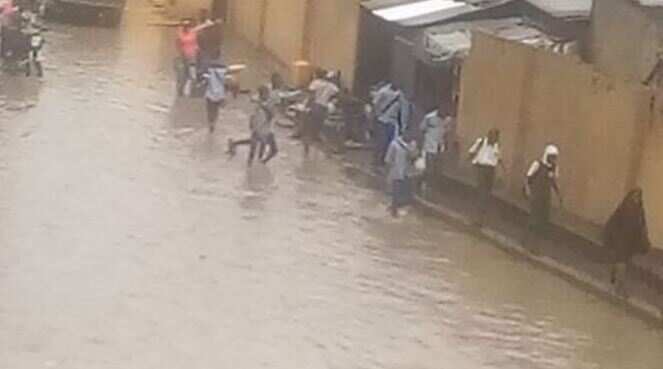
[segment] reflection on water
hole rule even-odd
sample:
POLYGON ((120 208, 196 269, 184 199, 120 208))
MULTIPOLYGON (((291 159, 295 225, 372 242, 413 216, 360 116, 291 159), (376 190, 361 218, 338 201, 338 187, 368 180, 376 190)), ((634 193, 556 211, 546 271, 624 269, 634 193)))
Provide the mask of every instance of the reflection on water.
MULTIPOLYGON (((0 368, 209 368, 213 367, 268 368, 341 368, 658 369, 663 361, 663 333, 615 307, 442 222, 415 213, 396 221, 387 215, 385 196, 346 175, 343 168, 318 150, 303 159, 301 146, 279 130, 280 155, 267 165, 246 166, 246 149, 231 160, 224 154, 226 138, 247 136, 249 104, 245 98, 228 102, 215 135, 207 134, 201 101, 174 99, 170 71, 164 67, 173 54, 165 45, 173 31, 146 27, 138 4, 132 4, 123 29, 113 30, 56 25, 49 52, 51 70, 44 83, 21 79, 3 79, 0 89, 0 118, 8 117, 10 104, 33 101, 37 104, 2 120, 0 220, 0 368)), ((229 38, 232 59, 250 60, 249 49, 229 38)))

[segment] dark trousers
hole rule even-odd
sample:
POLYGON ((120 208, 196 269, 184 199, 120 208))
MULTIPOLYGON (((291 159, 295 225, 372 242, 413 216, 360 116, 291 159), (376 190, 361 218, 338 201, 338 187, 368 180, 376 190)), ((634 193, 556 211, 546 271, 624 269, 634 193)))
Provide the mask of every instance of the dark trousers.
POLYGON ((254 134, 255 137, 252 141, 250 149, 249 158, 249 163, 252 163, 254 159, 256 151, 259 151, 260 159, 262 162, 266 164, 278 154, 278 147, 273 133, 270 133, 264 137, 260 137, 256 134, 254 134), (268 150, 266 158, 264 155, 264 151, 266 149, 268 150))
POLYGON ((402 207, 409 205, 411 200, 411 193, 410 178, 405 178, 403 179, 399 179, 393 180, 392 185, 392 210, 397 210, 402 207))
POLYGON ((494 166, 478 164, 474 166, 477 173, 477 184, 478 182, 477 190, 478 194, 477 201, 477 221, 479 224, 483 224, 491 206, 492 198, 492 193, 495 181, 496 169, 494 166))
POLYGON ((32 64, 34 64, 37 74, 38 78, 43 76, 43 69, 41 61, 39 59, 39 49, 32 49, 30 52, 30 58, 26 65, 26 75, 31 76, 32 64))
POLYGON ((425 154, 426 169, 424 170, 422 181, 428 185, 433 184, 436 179, 437 181, 438 175, 438 164, 439 153, 427 152, 425 154))
POLYGON ((223 102, 224 101, 213 101, 209 99, 206 99, 206 103, 207 117, 209 125, 211 126, 215 125, 216 121, 218 120, 219 112, 220 109, 223 102))
POLYGON ((374 136, 375 146, 375 151, 374 164, 378 166, 384 165, 384 160, 389 147, 391 143, 395 136, 396 130, 395 126, 391 124, 386 124, 376 121, 375 128, 374 136))
POLYGON ((257 133, 253 133, 251 137, 247 139, 234 141, 232 142, 233 150, 236 146, 245 145, 250 146, 250 149, 247 163, 252 164, 257 153, 259 159, 264 163, 268 162, 278 154, 278 147, 275 139, 275 135, 271 133, 266 136, 261 138, 257 133), (266 157, 264 157, 266 148, 268 152, 266 157))
POLYGON ((318 104, 313 104, 309 113, 304 121, 304 125, 301 133, 306 144, 319 139, 320 134, 322 127, 324 123, 327 118, 328 113, 326 107, 318 104))
POLYGON ((534 191, 533 195, 530 201, 530 221, 529 226, 531 231, 539 234, 545 237, 548 236, 550 225, 551 201, 551 195, 550 191, 540 191, 538 192, 534 191))

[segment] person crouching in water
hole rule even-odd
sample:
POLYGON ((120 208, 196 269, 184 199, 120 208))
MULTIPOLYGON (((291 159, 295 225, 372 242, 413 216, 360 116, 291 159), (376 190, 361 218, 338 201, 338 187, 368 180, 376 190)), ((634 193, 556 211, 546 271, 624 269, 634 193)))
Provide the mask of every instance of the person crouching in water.
POLYGON ((558 183, 559 171, 558 163, 559 151, 558 147, 554 145, 548 145, 545 149, 544 154, 541 160, 537 160, 532 163, 527 173, 527 177, 525 187, 525 193, 530 202, 530 230, 538 233, 542 235, 547 235, 550 219, 551 202, 552 192, 556 193, 560 203, 560 208, 563 204, 563 201, 558 183))
POLYGON ((626 291, 624 282, 627 264, 636 254, 645 254, 649 251, 651 244, 648 233, 646 217, 643 201, 643 194, 642 190, 638 188, 631 191, 626 197, 610 218, 605 227, 603 236, 605 245, 610 252, 612 265, 611 276, 611 282, 614 287, 616 292, 624 295, 626 291))
POLYGON ((214 132, 216 123, 219 116, 219 111, 225 100, 225 86, 227 71, 227 69, 225 65, 218 60, 211 63, 204 77, 207 79, 207 85, 205 94, 207 115, 207 120, 210 133, 214 132))
POLYGON ((237 140, 229 139, 228 154, 234 156, 237 146, 242 145, 250 145, 250 150, 248 160, 248 165, 251 166, 257 153, 259 154, 259 160, 265 165, 278 154, 278 149, 272 127, 272 122, 275 114, 270 106, 270 89, 266 86, 261 86, 258 91, 258 100, 254 111, 250 119, 250 128, 251 134, 250 138, 242 140, 237 140), (265 157, 264 155, 265 147, 268 151, 265 157))
POLYGON ((389 172, 388 179, 392 187, 392 202, 390 208, 392 216, 397 217, 402 208, 410 204, 412 195, 411 191, 410 174, 412 171, 412 163, 417 157, 417 151, 416 142, 410 133, 406 132, 405 134, 394 139, 389 146, 385 158, 385 163, 388 167, 389 172))

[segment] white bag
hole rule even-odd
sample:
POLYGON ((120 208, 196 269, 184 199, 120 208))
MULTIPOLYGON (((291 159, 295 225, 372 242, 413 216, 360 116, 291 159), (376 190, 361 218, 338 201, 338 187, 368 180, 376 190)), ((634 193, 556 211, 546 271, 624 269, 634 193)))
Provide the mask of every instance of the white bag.
POLYGON ((423 173, 426 169, 426 161, 425 154, 423 151, 422 153, 416 160, 414 164, 416 170, 421 173, 422 171, 423 173))

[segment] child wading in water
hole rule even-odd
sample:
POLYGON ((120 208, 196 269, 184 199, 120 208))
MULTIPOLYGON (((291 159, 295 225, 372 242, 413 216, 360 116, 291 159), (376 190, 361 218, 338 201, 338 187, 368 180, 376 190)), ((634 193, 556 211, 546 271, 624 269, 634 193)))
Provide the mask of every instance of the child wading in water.
POLYGON ((272 122, 274 117, 274 113, 269 105, 270 95, 270 89, 265 86, 261 86, 258 91, 258 100, 253 114, 250 119, 250 126, 251 135, 249 139, 237 140, 229 139, 228 150, 229 155, 234 156, 237 145, 250 145, 250 150, 248 160, 248 166, 252 165, 257 150, 259 155, 259 159, 263 164, 267 163, 277 155, 278 149, 272 127, 272 122), (267 147, 268 153, 264 157, 264 151, 267 147))
POLYGON ((412 195, 411 190, 411 181, 410 174, 412 167, 412 163, 417 156, 416 143, 410 133, 406 132, 403 136, 399 136, 392 141, 387 151, 385 159, 385 164, 387 164, 389 171, 388 178, 392 187, 392 202, 390 208, 391 213, 395 218, 403 213, 402 208, 410 204, 412 195))

